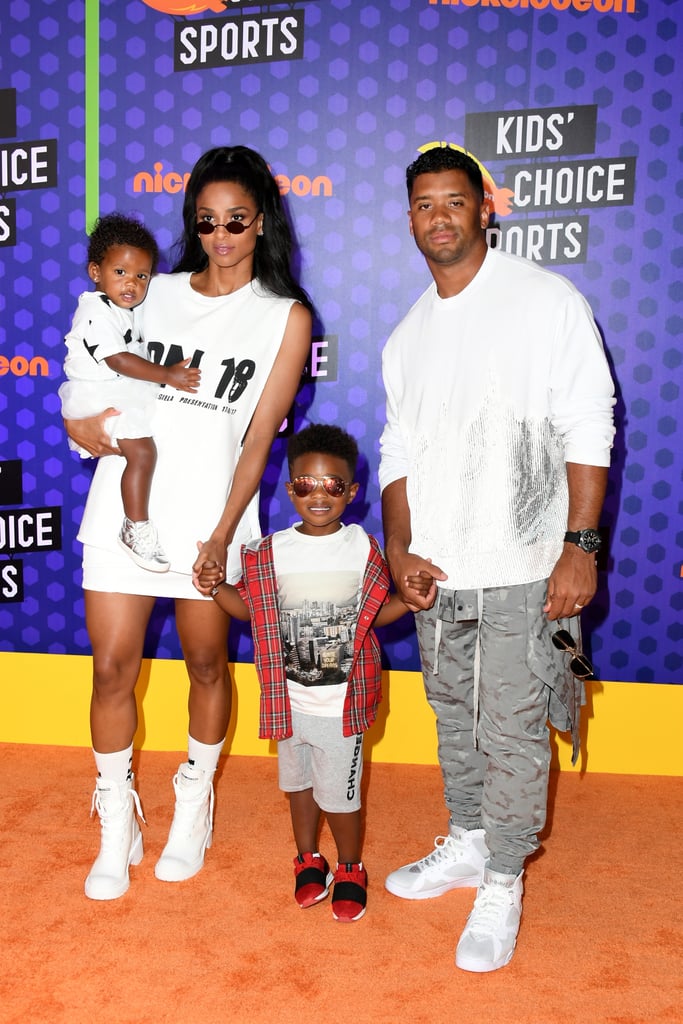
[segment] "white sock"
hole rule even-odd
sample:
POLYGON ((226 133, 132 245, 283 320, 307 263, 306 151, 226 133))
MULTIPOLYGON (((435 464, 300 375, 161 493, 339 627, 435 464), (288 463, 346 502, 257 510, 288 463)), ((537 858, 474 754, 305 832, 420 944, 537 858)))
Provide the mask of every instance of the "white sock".
POLYGON ((121 751, 110 753, 99 753, 93 749, 94 756, 99 776, 118 783, 124 782, 132 776, 133 743, 129 747, 121 751))
POLYGON ((224 743, 224 739, 216 744, 210 745, 199 742, 188 734, 188 762, 196 767, 209 772, 215 772, 217 768, 219 759, 224 743))

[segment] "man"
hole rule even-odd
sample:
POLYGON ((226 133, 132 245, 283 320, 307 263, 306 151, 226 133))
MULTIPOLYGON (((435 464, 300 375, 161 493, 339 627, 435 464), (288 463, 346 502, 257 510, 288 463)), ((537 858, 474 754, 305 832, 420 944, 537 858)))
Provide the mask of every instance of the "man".
POLYGON ((485 233, 490 216, 478 165, 462 151, 439 147, 422 154, 407 170, 410 230, 434 280, 390 337, 382 358, 388 417, 382 436, 380 469, 386 554, 398 593, 415 612, 426 695, 437 717, 439 756, 450 814, 449 835, 438 837, 431 854, 388 875, 387 890, 406 899, 426 899, 466 885, 479 888, 474 905, 456 951, 456 964, 467 971, 486 972, 505 966, 513 955, 520 921, 524 860, 537 849, 545 820, 550 756, 548 722, 572 731, 576 758, 582 682, 592 671, 581 655, 577 616, 595 595, 599 516, 604 498, 613 433, 613 388, 600 337, 586 301, 568 281, 528 261, 487 248, 485 233), (407 576, 425 573, 437 580, 438 596, 433 606, 407 586, 407 576))

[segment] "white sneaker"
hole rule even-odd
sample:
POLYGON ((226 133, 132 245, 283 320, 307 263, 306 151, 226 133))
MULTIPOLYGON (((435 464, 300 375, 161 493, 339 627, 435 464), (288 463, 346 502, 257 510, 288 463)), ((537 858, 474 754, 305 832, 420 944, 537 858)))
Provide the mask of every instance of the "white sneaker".
POLYGON ((455 961, 458 967, 466 971, 482 973, 496 970, 508 964, 513 955, 521 918, 523 889, 522 872, 518 875, 503 874, 487 869, 465 928, 457 945, 455 961))
POLYGON ((137 565, 149 571, 163 573, 169 571, 170 564, 164 552, 159 544, 156 529, 150 520, 136 522, 125 517, 118 538, 119 545, 137 565))
POLYGON ((174 815, 167 843, 155 867, 155 874, 158 879, 169 882, 177 882, 191 878, 202 868, 206 849, 211 846, 214 803, 213 772, 206 771, 184 762, 179 768, 173 780, 176 799, 174 815))
POLYGON ((144 822, 137 793, 134 788, 132 778, 123 783, 119 783, 98 777, 91 807, 91 815, 96 808, 101 824, 101 844, 100 851, 85 881, 85 895, 92 900, 113 900, 123 895, 129 888, 129 866, 139 864, 143 855, 142 836, 135 815, 136 810, 144 822))
POLYGON ((437 897, 455 888, 480 886, 488 854, 484 829, 468 830, 452 827, 450 836, 437 836, 434 843, 435 849, 422 859, 402 867, 389 874, 385 881, 385 887, 390 893, 403 898, 416 900, 437 897))

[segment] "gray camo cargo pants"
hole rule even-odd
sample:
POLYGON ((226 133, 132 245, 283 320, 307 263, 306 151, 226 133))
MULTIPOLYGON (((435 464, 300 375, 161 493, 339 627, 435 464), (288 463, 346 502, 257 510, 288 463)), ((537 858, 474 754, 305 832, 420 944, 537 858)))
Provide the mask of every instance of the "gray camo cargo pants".
POLYGON ((441 591, 435 607, 415 615, 426 696, 437 717, 438 755, 452 824, 469 829, 485 829, 492 870, 519 874, 527 857, 539 847, 538 835, 545 824, 550 757, 548 715, 550 689, 567 671, 567 659, 554 648, 549 637, 558 624, 548 622, 542 610, 548 581, 542 580, 530 584, 481 590, 482 608, 479 616, 477 592, 441 591), (475 688, 477 644, 480 680, 475 688))

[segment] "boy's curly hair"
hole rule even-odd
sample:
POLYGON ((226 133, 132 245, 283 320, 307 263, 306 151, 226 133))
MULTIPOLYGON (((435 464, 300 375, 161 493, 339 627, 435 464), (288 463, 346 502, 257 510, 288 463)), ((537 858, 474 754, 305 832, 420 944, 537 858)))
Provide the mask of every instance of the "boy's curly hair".
POLYGON ((347 462, 352 479, 355 473, 358 459, 358 447, 354 438, 338 426, 319 424, 312 424, 289 438, 287 450, 288 465, 291 473, 291 467, 296 458, 311 453, 331 455, 347 462))
POLYGON ((135 218, 118 213, 112 213, 99 218, 96 222, 89 239, 88 252, 88 263, 100 264, 110 248, 117 245, 133 247, 147 252, 152 258, 152 274, 156 271, 159 260, 159 251, 157 243, 151 232, 135 218))

